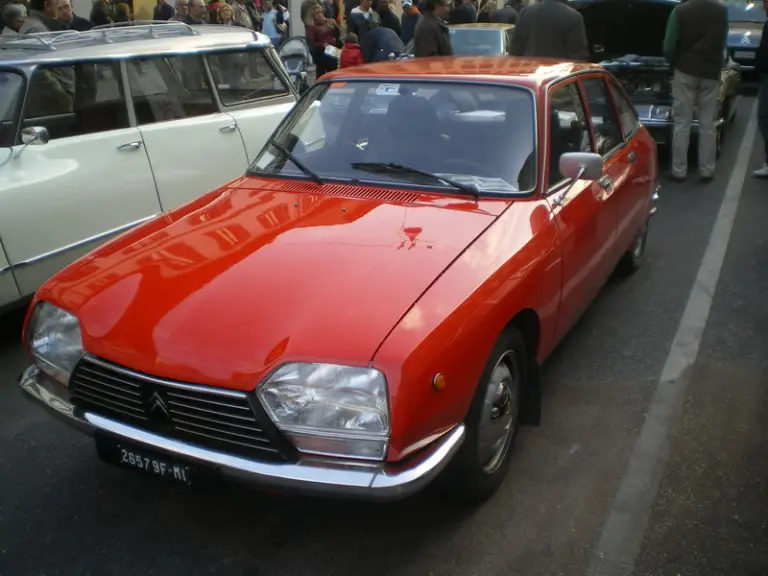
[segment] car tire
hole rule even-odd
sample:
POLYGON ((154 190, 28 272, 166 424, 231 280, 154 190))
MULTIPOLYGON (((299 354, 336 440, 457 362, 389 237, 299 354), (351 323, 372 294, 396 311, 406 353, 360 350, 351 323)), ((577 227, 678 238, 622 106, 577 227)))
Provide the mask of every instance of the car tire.
POLYGON ((617 267, 617 272, 621 275, 625 276, 630 275, 637 271, 641 265, 646 251, 648 230, 649 224, 649 219, 647 219, 643 227, 625 254, 624 254, 617 267))
POLYGON ((517 327, 508 327, 497 341, 485 367, 465 421, 466 435, 461 448, 440 479, 444 495, 455 503, 472 506, 482 504, 495 493, 506 476, 511 462, 511 454, 520 424, 521 402, 529 375, 529 360, 524 339, 517 327))

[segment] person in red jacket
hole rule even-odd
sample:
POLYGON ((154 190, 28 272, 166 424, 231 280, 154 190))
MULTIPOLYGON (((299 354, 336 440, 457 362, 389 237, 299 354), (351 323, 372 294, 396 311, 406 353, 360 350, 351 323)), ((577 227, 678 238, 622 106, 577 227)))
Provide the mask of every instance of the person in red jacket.
POLYGON ((363 56, 358 41, 357 35, 353 33, 346 34, 344 49, 341 51, 340 62, 340 68, 350 67, 363 64, 364 62, 363 56))

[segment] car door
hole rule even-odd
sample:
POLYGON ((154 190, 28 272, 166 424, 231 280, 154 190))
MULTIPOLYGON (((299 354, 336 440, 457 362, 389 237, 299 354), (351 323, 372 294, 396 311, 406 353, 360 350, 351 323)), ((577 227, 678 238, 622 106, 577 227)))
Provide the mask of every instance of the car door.
POLYGON ((625 143, 628 173, 624 183, 624 187, 617 196, 617 239, 618 257, 622 254, 622 247, 629 247, 648 218, 648 200, 652 194, 656 179, 651 176, 657 172, 652 147, 656 145, 637 136, 640 124, 633 107, 615 79, 609 77, 607 81, 619 116, 619 121, 625 143))
POLYGON ((219 53, 206 56, 213 77, 218 97, 223 109, 235 119, 244 143, 248 162, 252 163, 280 122, 296 103, 296 97, 286 77, 278 68, 274 60, 268 56, 264 48, 219 53))
POLYGON ((6 305, 10 304, 16 301, 20 298, 20 294, 14 278, 14 274, 1 243, 0 244, 0 311, 6 305))
POLYGON ((157 214, 160 207, 148 159, 138 129, 130 126, 119 65, 103 62, 40 67, 33 73, 21 118, 21 137, 30 143, 16 142, 8 163, 0 169, 0 233, 6 254, 22 297, 31 294, 51 275, 109 238, 157 214))
POLYGON ((562 154, 572 152, 596 152, 587 119, 586 107, 577 81, 573 79, 553 86, 548 92, 547 147, 548 154, 544 169, 547 175, 547 199, 558 227, 563 261, 563 283, 557 329, 558 339, 573 326, 610 274, 610 260, 615 241, 616 214, 606 202, 599 182, 579 180, 569 189, 571 182, 563 177, 559 170, 559 159, 562 154))
POLYGON ((618 113, 606 82, 608 76, 601 74, 581 79, 592 130, 595 139, 597 151, 603 158, 603 176, 599 182, 604 203, 611 209, 616 219, 616 241, 613 247, 613 251, 607 258, 611 270, 628 246, 631 239, 627 240, 627 234, 633 234, 633 228, 627 220, 628 213, 631 209, 631 200, 638 192, 634 179, 639 173, 637 165, 638 152, 635 145, 626 143, 622 131, 618 113))
POLYGON ((162 208, 166 211, 192 200, 217 187, 244 174, 248 165, 242 138, 231 115, 219 111, 201 55, 186 55, 164 56, 127 60, 126 65, 132 103, 141 137, 149 157, 162 208))

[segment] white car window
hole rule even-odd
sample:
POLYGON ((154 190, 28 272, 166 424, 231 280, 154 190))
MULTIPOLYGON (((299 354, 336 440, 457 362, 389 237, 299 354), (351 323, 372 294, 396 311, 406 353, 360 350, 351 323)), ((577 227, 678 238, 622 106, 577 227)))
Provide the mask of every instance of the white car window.
POLYGON ((127 61, 128 75, 134 107, 139 125, 211 114, 219 112, 213 96, 201 57, 197 55, 190 56, 156 57, 127 61))
POLYGON ((17 111, 22 94, 23 79, 21 74, 12 72, 0 71, 0 147, 9 147, 14 145, 15 129, 17 117, 17 111))
POLYGON ((52 66, 41 66, 35 70, 30 83, 22 121, 23 127, 40 126, 47 128, 51 139, 71 137, 129 127, 127 109, 119 72, 118 64, 106 62, 90 63, 84 62, 74 65, 52 66))
POLYGON ((291 90, 266 58, 263 49, 257 50, 230 52, 207 56, 220 99, 225 106, 230 106, 263 99, 289 95, 291 90))

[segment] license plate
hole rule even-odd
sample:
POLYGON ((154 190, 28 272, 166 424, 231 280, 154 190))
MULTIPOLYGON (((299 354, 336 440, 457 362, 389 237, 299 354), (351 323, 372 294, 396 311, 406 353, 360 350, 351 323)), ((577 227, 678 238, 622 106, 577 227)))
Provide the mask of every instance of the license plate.
POLYGON ((749 59, 751 60, 756 58, 756 54, 755 52, 745 51, 735 51, 734 54, 734 58, 749 59))
POLYGON ((107 463, 126 468, 132 469, 187 485, 191 485, 193 473, 192 467, 186 463, 165 455, 143 447, 125 443, 102 436, 96 436, 96 447, 99 458, 107 463))

